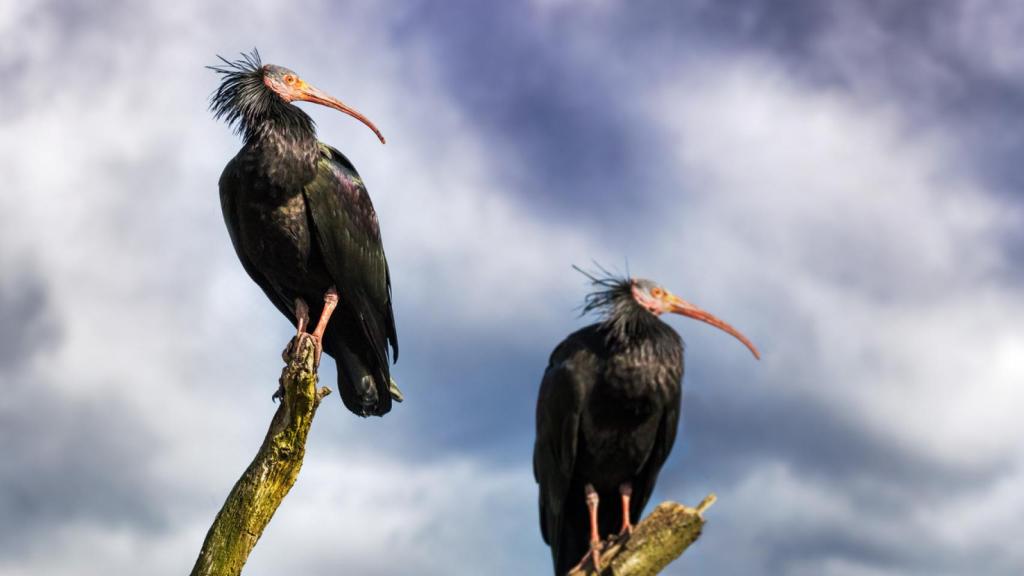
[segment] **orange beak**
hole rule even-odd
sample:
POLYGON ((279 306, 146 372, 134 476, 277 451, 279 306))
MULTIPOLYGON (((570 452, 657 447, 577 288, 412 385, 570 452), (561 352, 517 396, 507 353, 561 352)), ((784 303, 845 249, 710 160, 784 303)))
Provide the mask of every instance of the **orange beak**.
POLYGON ((722 330, 736 338, 746 346, 752 353, 756 359, 760 360, 760 355, 757 349, 750 340, 735 328, 708 312, 672 294, 667 294, 664 298, 669 310, 674 313, 701 321, 722 330))
POLYGON ((385 139, 379 129, 366 117, 361 113, 322 91, 305 82, 300 80, 299 84, 295 89, 297 93, 295 99, 314 103, 327 106, 349 115, 363 123, 375 133, 383 145, 385 143, 385 139))

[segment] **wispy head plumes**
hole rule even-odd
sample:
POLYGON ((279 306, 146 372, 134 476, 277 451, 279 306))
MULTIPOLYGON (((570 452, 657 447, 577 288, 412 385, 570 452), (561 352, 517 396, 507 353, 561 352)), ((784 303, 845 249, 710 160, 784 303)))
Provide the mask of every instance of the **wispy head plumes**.
POLYGON ((627 276, 622 276, 614 274, 595 261, 594 266, 598 269, 594 272, 589 272, 578 266, 573 265, 574 269, 588 278, 595 290, 586 295, 584 304, 581 309, 581 315, 585 315, 591 312, 598 312, 609 316, 615 309, 617 304, 624 298, 632 300, 631 291, 632 280, 627 276))
POLYGON ((633 293, 634 284, 639 281, 627 275, 620 275, 612 272, 595 262, 596 272, 589 272, 577 266, 572 267, 588 278, 595 289, 585 297, 584 304, 581 309, 581 316, 594 311, 600 313, 602 318, 600 323, 605 336, 606 344, 613 349, 632 346, 639 341, 653 341, 660 346, 666 341, 650 337, 660 335, 670 335, 669 341, 679 338, 671 329, 637 301, 633 293))
POLYGON ((222 76, 222 82, 210 99, 210 109, 216 119, 224 119, 233 129, 236 134, 242 135, 248 140, 256 135, 261 125, 270 120, 275 120, 279 126, 295 134, 312 136, 315 125, 310 117, 275 94, 264 84, 264 68, 258 50, 254 48, 251 53, 240 53, 242 58, 232 61, 218 55, 223 65, 206 67, 222 76))
POLYGON ((249 120, 258 117, 261 113, 265 113, 266 89, 262 77, 262 63, 258 50, 254 48, 250 54, 241 53, 241 59, 230 61, 221 56, 217 56, 224 64, 206 67, 222 76, 222 82, 210 99, 210 108, 216 119, 223 119, 239 134, 247 133, 249 126, 249 120))

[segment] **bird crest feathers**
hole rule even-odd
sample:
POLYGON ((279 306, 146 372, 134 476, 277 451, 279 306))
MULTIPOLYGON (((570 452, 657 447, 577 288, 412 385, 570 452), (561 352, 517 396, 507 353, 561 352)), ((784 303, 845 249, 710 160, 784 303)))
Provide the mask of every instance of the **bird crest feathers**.
POLYGON ((586 295, 584 303, 581 309, 581 316, 593 312, 611 313, 624 296, 631 298, 632 279, 627 275, 622 275, 614 273, 595 261, 595 271, 588 271, 573 264, 574 269, 585 276, 595 289, 586 295))
POLYGON ((241 59, 230 61, 222 56, 217 56, 223 65, 207 66, 207 68, 222 76, 221 84, 211 96, 209 107, 215 118, 225 120, 237 134, 244 134, 248 132, 250 122, 266 113, 269 106, 266 90, 262 78, 262 63, 258 51, 254 48, 251 53, 241 53, 241 59))

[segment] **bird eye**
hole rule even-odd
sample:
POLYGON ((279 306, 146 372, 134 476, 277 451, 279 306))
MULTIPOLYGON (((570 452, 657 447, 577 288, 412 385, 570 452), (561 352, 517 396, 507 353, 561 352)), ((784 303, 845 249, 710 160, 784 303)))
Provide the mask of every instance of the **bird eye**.
POLYGON ((657 297, 655 298, 660 298, 665 295, 664 294, 664 290, 659 287, 655 287, 651 292, 652 296, 657 297))
POLYGON ((284 78, 285 83, 289 84, 294 84, 296 80, 295 76, 291 75, 286 75, 284 78))

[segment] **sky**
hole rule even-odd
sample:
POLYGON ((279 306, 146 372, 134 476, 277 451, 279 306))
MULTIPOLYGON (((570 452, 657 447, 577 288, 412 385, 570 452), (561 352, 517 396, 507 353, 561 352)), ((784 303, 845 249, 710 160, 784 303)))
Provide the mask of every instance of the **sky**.
MULTIPOLYGON (((385 146, 353 119, 307 104, 321 136, 356 164, 376 205, 391 269, 402 358, 393 370, 407 399, 383 419, 358 419, 328 396, 315 419, 301 476, 251 555, 245 574, 549 574, 549 553, 540 536, 531 463, 536 392, 551 348, 591 319, 578 316, 588 285, 570 266, 596 262, 657 281, 743 330, 763 351, 760 363, 727 335, 684 319, 667 320, 687 341, 682 430, 653 498, 695 504, 710 491, 719 495, 702 538, 665 573, 856 576, 1024 573, 1024 418, 1024 168, 1024 52, 1024 5, 1006 1, 632 1, 595 0, 342 2, 64 1, 0 2, 0 430, 0 575, 181 574, 190 569, 218 507, 259 446, 276 406, 270 401, 292 329, 241 270, 223 224, 215 183, 241 143, 206 107, 218 77, 203 67, 251 48, 367 114, 388 138, 385 146)), ((332 386, 334 367, 325 359, 324 383, 332 386)))

